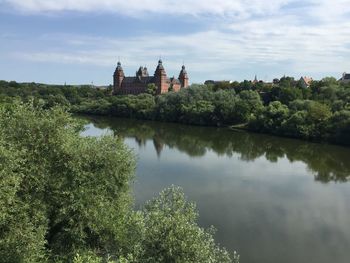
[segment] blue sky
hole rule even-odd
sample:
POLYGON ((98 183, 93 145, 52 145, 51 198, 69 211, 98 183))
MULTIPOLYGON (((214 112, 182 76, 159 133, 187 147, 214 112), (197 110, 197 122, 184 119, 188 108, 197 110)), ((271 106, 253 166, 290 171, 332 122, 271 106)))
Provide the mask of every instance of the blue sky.
POLYGON ((285 74, 297 77, 304 75, 317 79, 327 76, 339 77, 345 71, 350 71, 350 0, 176 0, 9 0, 0 0, 0 79, 61 84, 65 82, 69 84, 94 83, 100 85, 110 84, 115 66, 119 56, 126 75, 132 75, 140 65, 146 65, 152 75, 160 55, 169 76, 178 75, 184 60, 192 83, 199 83, 209 79, 217 79, 236 80, 253 79, 256 73, 260 79, 267 81, 285 74))

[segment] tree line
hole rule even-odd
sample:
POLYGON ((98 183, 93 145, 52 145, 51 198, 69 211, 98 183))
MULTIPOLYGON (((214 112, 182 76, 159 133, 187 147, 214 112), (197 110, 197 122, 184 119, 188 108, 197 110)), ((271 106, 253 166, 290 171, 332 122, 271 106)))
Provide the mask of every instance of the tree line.
POLYGON ((297 81, 290 77, 283 77, 274 83, 253 83, 248 81, 231 83, 221 82, 214 85, 193 85, 178 92, 171 92, 157 96, 152 95, 152 87, 147 88, 148 93, 137 95, 111 96, 111 89, 100 90, 89 87, 57 86, 49 86, 41 84, 22 84, 7 82, 0 82, 0 101, 11 101, 17 97, 22 100, 26 101, 31 98, 48 107, 56 105, 66 105, 73 112, 162 121, 208 126, 232 126, 258 132, 316 141, 326 141, 339 144, 350 145, 350 84, 345 85, 332 78, 325 78, 320 81, 313 81, 310 87, 305 88, 297 81))

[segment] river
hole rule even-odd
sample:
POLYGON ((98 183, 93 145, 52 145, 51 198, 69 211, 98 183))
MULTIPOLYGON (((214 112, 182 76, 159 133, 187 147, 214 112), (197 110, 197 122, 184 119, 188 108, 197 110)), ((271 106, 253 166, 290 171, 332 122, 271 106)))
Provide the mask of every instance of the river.
POLYGON ((319 144, 258 134, 235 132, 225 128, 197 127, 174 124, 101 117, 85 117, 89 121, 83 135, 92 136, 100 136, 104 134, 114 134, 123 138, 124 142, 136 152, 137 160, 136 180, 133 187, 137 208, 141 207, 145 202, 155 196, 163 189, 172 185, 181 186, 189 200, 195 202, 199 211, 199 224, 204 227, 214 226, 217 230, 215 237, 217 242, 231 251, 237 250, 243 263, 350 263, 350 148, 331 145, 319 144))

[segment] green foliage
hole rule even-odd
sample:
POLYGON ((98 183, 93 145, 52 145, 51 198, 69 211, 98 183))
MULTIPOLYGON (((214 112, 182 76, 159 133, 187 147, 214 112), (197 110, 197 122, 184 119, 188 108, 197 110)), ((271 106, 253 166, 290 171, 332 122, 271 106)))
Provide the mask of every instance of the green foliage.
MULTIPOLYGON (((227 252, 216 247, 209 233, 193 236, 193 245, 189 236, 183 237, 176 235, 179 240, 174 240, 172 235, 162 237, 169 242, 165 250, 156 252, 157 244, 153 245, 149 235, 159 227, 148 217, 153 213, 159 213, 157 220, 168 221, 167 214, 151 209, 152 204, 142 212, 133 211, 129 185, 133 177, 135 165, 134 156, 119 139, 112 136, 97 138, 79 136, 83 126, 80 122, 72 118, 61 108, 54 107, 46 110, 40 106, 15 102, 13 105, 1 105, 0 110, 0 229, 0 262, 87 262, 91 263, 108 262, 141 262, 145 258, 150 262, 167 262, 158 259, 158 254, 165 260, 174 248, 181 255, 188 255, 190 262, 201 262, 189 252, 189 248, 194 248, 219 257, 228 258, 227 252), (180 242, 187 242, 186 246, 175 247, 180 242), (149 246, 153 246, 155 251, 151 251, 149 246)), ((191 215, 192 210, 181 210, 169 200, 164 200, 163 205, 174 208, 173 213, 184 219, 176 227, 193 231, 188 233, 202 233, 191 215)))
POLYGON ((266 108, 262 109, 252 121, 251 120, 250 126, 252 129, 257 130, 264 132, 269 132, 278 134, 281 127, 282 122, 289 116, 289 110, 287 106, 278 101, 273 101, 275 102, 270 103, 266 108))
POLYGON ((154 117, 156 104, 155 106, 155 99, 153 95, 146 94, 142 94, 137 96, 132 95, 122 96, 118 96, 114 97, 110 100, 112 104, 110 108, 110 114, 115 116, 132 118, 149 119, 153 119, 154 117))
POLYGON ((44 260, 45 256, 45 252, 43 248, 46 244, 45 239, 45 234, 46 228, 40 223, 45 223, 45 219, 42 213, 34 208, 35 203, 31 204, 22 199, 17 196, 21 188, 22 181, 24 180, 25 174, 22 167, 25 163, 22 159, 26 151, 17 150, 13 145, 2 138, 0 141, 0 205, 0 262, 23 262, 24 258, 28 262, 38 262, 44 260))
POLYGON ((156 103, 157 110, 156 119, 166 121, 179 122, 200 125, 214 125, 235 124, 249 121, 250 116, 263 106, 261 99, 257 92, 251 91, 245 91, 237 95, 233 89, 221 89, 215 92, 206 86, 194 86, 187 89, 184 89, 179 92, 166 94, 158 97, 156 103))
POLYGON ((156 95, 157 90, 157 86, 153 83, 147 85, 146 93, 147 93, 154 96, 155 95, 156 95))
POLYGON ((34 104, 49 108, 59 105, 65 105, 71 112, 100 115, 108 115, 121 117, 165 121, 207 126, 220 126, 233 125, 250 129, 255 131, 311 140, 328 141, 346 145, 350 145, 350 141, 347 135, 348 127, 340 120, 339 116, 350 110, 350 85, 342 84, 333 78, 325 78, 320 81, 313 81, 310 88, 302 88, 299 82, 290 77, 284 77, 271 83, 244 81, 240 83, 236 82, 220 82, 209 85, 198 85, 194 84, 190 87, 179 91, 155 96, 156 87, 153 83, 148 86, 147 93, 138 95, 110 96, 110 91, 106 90, 102 91, 85 86, 78 87, 68 86, 53 86, 31 83, 21 83, 0 81, 0 102, 10 104, 16 100, 29 101, 34 100, 34 104))
POLYGON ((214 111, 214 106, 210 101, 200 100, 199 100, 194 102, 194 104, 188 105, 181 105, 182 121, 186 123, 190 123, 195 124, 204 125, 210 122, 211 115, 214 111))
POLYGON ((72 263, 116 263, 116 261, 112 261, 107 258, 106 260, 99 256, 98 256, 90 251, 85 251, 87 252, 77 253, 74 257, 72 263))
POLYGON ((48 107, 51 107, 60 104, 58 105, 78 104, 86 100, 95 100, 110 96, 110 90, 101 90, 93 88, 89 86, 72 86, 66 85, 62 86, 56 85, 50 85, 34 83, 18 83, 13 81, 9 82, 4 81, 0 81, 0 94, 9 100, 12 101, 17 98, 19 98, 23 101, 29 101, 33 98, 40 99, 44 100, 48 107))
MULTIPOLYGON (((109 137, 104 137, 100 139, 90 138, 82 138, 79 134, 81 126, 58 107, 50 110, 34 109, 32 105, 16 105, 12 107, 2 107, 0 113, 1 117, 0 126, 1 136, 6 143, 12 147, 11 152, 17 153, 10 164, 17 165, 18 169, 13 169, 15 176, 3 175, 7 180, 2 187, 1 192, 6 194, 6 202, 12 204, 8 211, 1 211, 1 243, 1 252, 10 253, 15 247, 17 251, 1 256, 11 262, 12 258, 17 258, 12 262, 20 262, 25 259, 33 257, 33 261, 39 261, 48 255, 48 251, 44 251, 44 245, 51 250, 50 256, 55 257, 68 258, 75 253, 76 249, 89 247, 103 251, 111 249, 111 240, 118 242, 117 234, 123 232, 123 226, 111 222, 123 222, 123 214, 126 214, 131 204, 129 196, 129 182, 134 170, 134 160, 129 152, 120 140, 109 137)), ((3 159, 7 157, 5 151, 3 159)))
POLYGON ((341 144, 346 144, 350 145, 350 111, 348 110, 343 110, 336 112, 330 119, 330 124, 329 126, 330 134, 331 141, 341 144))
MULTIPOLYGON (((213 238, 213 230, 205 230, 199 227, 196 222, 198 216, 194 204, 187 202, 181 189, 174 187, 161 191, 159 197, 147 203, 143 212, 144 222, 145 227, 141 241, 141 252, 136 261, 141 263, 154 262, 216 262, 221 263, 228 262, 232 262, 227 252, 216 245, 213 238)), ((235 263, 239 256, 234 255, 235 263)))
POLYGON ((330 108, 326 105, 316 101, 298 100, 291 102, 289 108, 285 105, 278 101, 272 102, 253 119, 250 124, 250 128, 254 130, 281 135, 299 138, 319 140, 333 140, 330 134, 331 132, 330 122, 332 115, 330 108))
POLYGON ((237 116, 237 123, 245 123, 247 122, 254 116, 263 108, 263 104, 259 95, 256 91, 242 91, 239 95, 239 100, 236 102, 235 113, 237 116))
POLYGON ((285 104, 288 104, 294 100, 303 99, 303 95, 302 90, 301 88, 295 88, 289 87, 291 88, 277 88, 279 89, 277 97, 279 101, 285 104))
POLYGON ((286 89, 291 88, 296 86, 296 82, 295 82, 294 78, 287 76, 285 76, 281 78, 279 82, 279 87, 283 88, 281 89, 286 89))

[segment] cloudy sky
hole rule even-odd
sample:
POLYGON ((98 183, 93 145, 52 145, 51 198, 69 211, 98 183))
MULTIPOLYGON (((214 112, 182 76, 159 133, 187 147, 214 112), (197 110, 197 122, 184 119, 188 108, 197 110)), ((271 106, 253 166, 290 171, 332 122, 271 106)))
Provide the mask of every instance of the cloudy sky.
POLYGON ((160 55, 168 74, 177 76, 184 60, 192 81, 198 83, 208 79, 244 80, 253 78, 256 73, 261 80, 270 80, 285 74, 297 77, 304 75, 320 78, 327 76, 339 77, 345 71, 350 71, 350 0, 175 0, 0 0, 0 79, 52 83, 83 83, 110 84, 115 66, 119 56, 127 75, 132 75, 140 65, 146 65, 152 75, 160 55))

